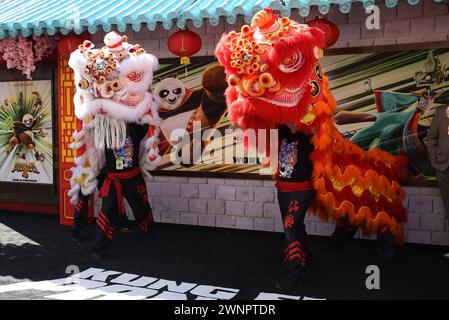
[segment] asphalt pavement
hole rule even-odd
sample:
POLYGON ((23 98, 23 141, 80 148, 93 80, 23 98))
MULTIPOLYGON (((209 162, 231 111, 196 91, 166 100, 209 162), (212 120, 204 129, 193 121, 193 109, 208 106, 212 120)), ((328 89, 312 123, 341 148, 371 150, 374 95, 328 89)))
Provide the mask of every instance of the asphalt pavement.
MULTIPOLYGON (((57 217, 0 211, 0 299, 106 299, 110 298, 141 299, 196 299, 200 298, 239 299, 273 298, 296 299, 449 299, 449 260, 442 257, 449 248, 435 246, 407 244, 400 249, 397 260, 392 264, 383 263, 376 253, 376 242, 371 240, 353 240, 341 252, 332 248, 327 237, 309 236, 309 243, 314 257, 308 266, 307 281, 304 287, 286 291, 278 291, 273 284, 283 276, 284 270, 282 259, 283 243, 282 234, 274 233, 164 224, 157 224, 158 232, 163 241, 161 245, 148 244, 144 235, 139 233, 118 233, 111 248, 103 260, 95 262, 91 259, 92 224, 83 231, 85 241, 76 244, 71 238, 70 228, 61 226, 57 217), (374 270, 379 277, 378 288, 368 289, 365 283, 374 270), (73 288, 71 272, 84 272, 75 277, 83 279, 73 288)), ((367 281, 372 284, 376 281, 371 278, 367 281)))

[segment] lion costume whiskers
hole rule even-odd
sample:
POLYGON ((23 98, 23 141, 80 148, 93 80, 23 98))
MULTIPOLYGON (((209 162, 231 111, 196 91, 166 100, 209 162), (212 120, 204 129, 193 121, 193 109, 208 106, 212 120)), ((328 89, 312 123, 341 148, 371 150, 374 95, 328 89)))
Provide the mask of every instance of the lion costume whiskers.
POLYGON ((214 53, 225 68, 229 86, 226 92, 228 113, 231 123, 239 125, 243 129, 263 129, 276 128, 281 125, 295 125, 300 132, 311 134, 314 150, 310 156, 313 162, 312 183, 316 192, 313 210, 321 219, 328 220, 342 221, 361 228, 366 235, 386 226, 399 242, 403 240, 403 224, 406 220, 406 210, 403 206, 404 193, 398 182, 406 177, 406 160, 402 157, 396 157, 377 149, 366 152, 354 144, 344 139, 335 126, 333 116, 336 110, 336 102, 328 88, 328 80, 322 73, 319 60, 322 56, 325 39, 322 31, 286 18, 280 18, 268 7, 256 14, 252 20, 251 25, 244 25, 239 32, 232 32, 223 35, 214 53))

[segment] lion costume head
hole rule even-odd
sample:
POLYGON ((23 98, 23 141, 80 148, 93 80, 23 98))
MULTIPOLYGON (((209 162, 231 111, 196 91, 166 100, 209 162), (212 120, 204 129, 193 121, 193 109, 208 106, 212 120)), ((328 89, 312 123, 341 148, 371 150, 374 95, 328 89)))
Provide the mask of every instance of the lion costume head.
POLYGON ((217 46, 215 53, 220 63, 225 66, 229 87, 226 93, 230 120, 243 128, 274 128, 281 124, 295 124, 303 126, 310 123, 309 106, 315 101, 322 99, 322 82, 321 69, 317 61, 322 55, 322 50, 325 41, 323 32, 318 29, 309 27, 286 18, 279 18, 270 8, 266 8, 255 15, 250 25, 244 25, 238 33, 234 32, 224 35, 217 46))

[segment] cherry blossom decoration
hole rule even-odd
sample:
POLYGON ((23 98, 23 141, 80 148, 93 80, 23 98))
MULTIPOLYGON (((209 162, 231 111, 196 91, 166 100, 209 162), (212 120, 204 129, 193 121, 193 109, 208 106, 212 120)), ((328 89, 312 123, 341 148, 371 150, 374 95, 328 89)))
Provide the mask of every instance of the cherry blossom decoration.
POLYGON ((14 68, 19 70, 31 81, 31 75, 35 70, 36 66, 34 65, 39 61, 52 54, 57 46, 57 38, 46 35, 40 36, 33 35, 32 37, 26 38, 23 36, 11 37, 0 40, 0 58, 5 61, 8 69, 14 68))

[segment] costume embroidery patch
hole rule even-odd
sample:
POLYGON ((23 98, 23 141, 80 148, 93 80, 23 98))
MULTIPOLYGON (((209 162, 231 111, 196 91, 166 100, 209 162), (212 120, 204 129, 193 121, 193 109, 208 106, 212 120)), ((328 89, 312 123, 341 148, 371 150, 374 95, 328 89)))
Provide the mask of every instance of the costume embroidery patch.
POLYGON ((295 221, 294 220, 294 216, 291 214, 290 214, 286 216, 284 220, 284 229, 288 229, 292 227, 293 227, 295 221))
POLYGON ((123 147, 114 149, 113 152, 114 152, 114 156, 116 160, 116 169, 119 170, 125 169, 134 167, 133 166, 133 160, 134 150, 132 140, 129 138, 127 138, 123 147))
POLYGON ((281 143, 280 153, 279 174, 280 178, 291 178, 293 174, 295 166, 297 162, 298 142, 299 141, 295 141, 288 143, 286 138, 284 138, 281 143))

